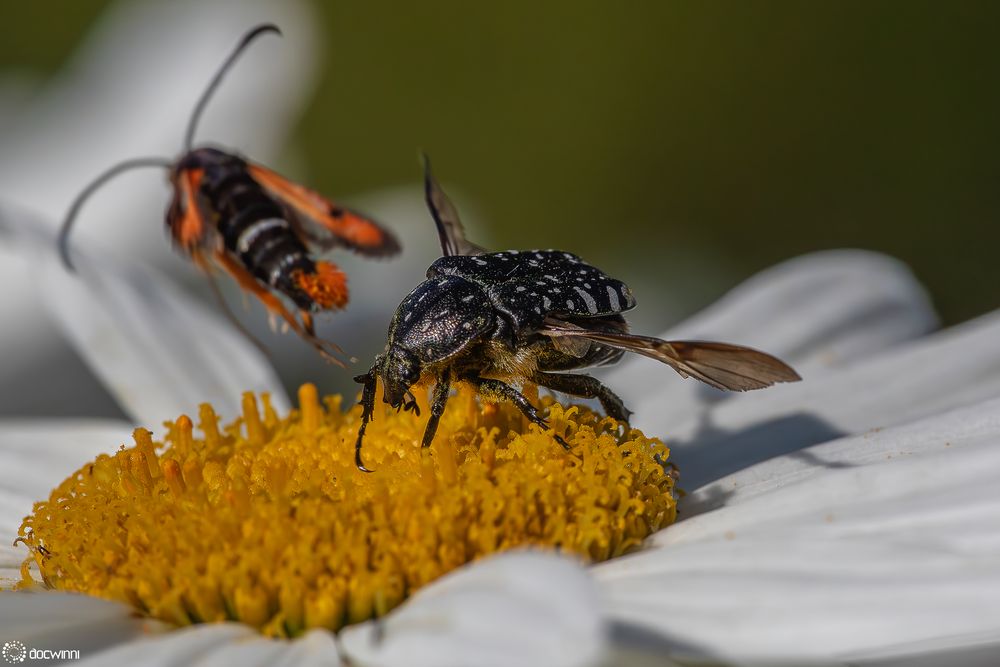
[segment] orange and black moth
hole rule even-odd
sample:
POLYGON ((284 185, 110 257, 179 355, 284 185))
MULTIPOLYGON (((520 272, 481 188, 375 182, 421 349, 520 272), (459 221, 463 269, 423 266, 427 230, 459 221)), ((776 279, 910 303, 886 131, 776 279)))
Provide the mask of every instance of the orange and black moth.
POLYGON ((273 25, 262 25, 247 33, 212 80, 195 107, 186 133, 185 152, 175 161, 159 158, 140 158, 124 161, 103 173, 78 195, 65 219, 58 242, 65 265, 73 270, 68 248, 68 233, 84 201, 108 180, 129 169, 144 167, 168 168, 174 195, 166 215, 168 232, 178 250, 187 255, 211 279, 214 271, 219 268, 327 358, 342 365, 335 355, 341 351, 335 344, 316 336, 313 313, 342 309, 349 300, 346 274, 329 261, 315 259, 313 254, 340 247, 372 258, 397 254, 400 246, 392 234, 376 222, 239 155, 213 147, 193 147, 194 133, 203 108, 228 69, 251 41, 261 34, 279 31, 273 25), (282 297, 294 305, 288 307, 282 297))
POLYGON ((215 148, 201 147, 188 152, 178 161, 171 174, 175 197, 167 213, 167 224, 174 243, 208 273, 216 266, 234 278, 243 289, 257 297, 271 312, 282 317, 294 331, 326 353, 329 343, 315 336, 312 312, 342 309, 348 302, 347 276, 330 262, 313 258, 311 252, 341 247, 373 257, 398 253, 399 245, 389 232, 365 216, 335 204, 313 192, 239 156, 215 148), (298 318, 287 309, 278 294, 285 296, 298 309, 298 318))

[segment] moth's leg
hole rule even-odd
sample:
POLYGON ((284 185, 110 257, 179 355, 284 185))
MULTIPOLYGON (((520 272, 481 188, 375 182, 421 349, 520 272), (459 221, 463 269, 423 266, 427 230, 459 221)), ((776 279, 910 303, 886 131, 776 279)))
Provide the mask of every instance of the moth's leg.
POLYGON ((367 374, 357 376, 353 379, 359 383, 363 384, 362 394, 359 403, 362 407, 361 423, 356 441, 355 460, 357 468, 364 472, 373 472, 363 465, 361 452, 364 435, 368 422, 372 420, 376 396, 377 382, 377 375, 376 370, 379 366, 381 359, 377 357, 375 362, 367 374))
MULTIPOLYGON (((315 347, 324 358, 342 367, 345 367, 342 361, 335 356, 337 354, 345 354, 339 346, 332 342, 318 337, 315 332, 315 325, 312 313, 308 310, 300 309, 299 314, 303 330, 305 333, 302 337, 315 347)), ((357 360, 352 358, 352 362, 357 360)))
POLYGON ((607 415, 619 421, 627 422, 632 413, 625 406, 620 398, 612 391, 595 378, 587 375, 536 372, 532 379, 536 384, 553 390, 572 395, 587 398, 597 398, 601 403, 607 415))
POLYGON ((449 396, 451 383, 450 374, 446 371, 437 378, 434 389, 429 418, 423 436, 422 447, 429 447, 434 438, 438 426, 439 420, 443 413, 449 396))
MULTIPOLYGON (((548 422, 541 417, 536 407, 531 404, 526 397, 514 388, 499 380, 474 376, 467 376, 462 379, 474 385, 481 394, 493 400, 505 400, 514 404, 528 420, 545 429, 549 428, 548 422)), ((554 437, 566 450, 571 448, 560 435, 555 433, 554 437)))
MULTIPOLYGON (((212 254, 215 262, 238 283, 240 287, 254 296, 271 312, 281 317, 293 331, 316 348, 324 358, 342 367, 347 366, 330 351, 341 352, 339 348, 334 344, 319 338, 313 333, 311 316, 303 318, 301 323, 284 305, 280 299, 259 283, 255 277, 241 264, 223 250, 218 250, 212 254)), ((300 315, 305 313, 301 310, 300 315)))
POLYGON ((215 278, 214 268, 210 262, 198 248, 191 251, 191 257, 196 266, 202 271, 208 282, 214 297, 228 320, 238 330, 260 350, 268 359, 273 361, 269 351, 264 344, 249 331, 239 320, 226 301, 215 278))

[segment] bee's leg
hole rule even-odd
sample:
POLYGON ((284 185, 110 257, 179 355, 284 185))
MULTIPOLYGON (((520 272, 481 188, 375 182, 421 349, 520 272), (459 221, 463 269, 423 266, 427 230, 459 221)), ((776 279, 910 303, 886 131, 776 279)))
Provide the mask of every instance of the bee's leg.
POLYGON ((381 360, 377 357, 375 362, 367 374, 356 376, 355 381, 363 384, 362 394, 359 403, 362 407, 361 423, 356 441, 355 460, 357 468, 364 472, 373 472, 363 465, 361 453, 363 439, 368 422, 372 421, 377 387, 377 369, 381 360))
POLYGON ((553 390, 572 395, 587 398, 597 398, 601 403, 607 415, 619 421, 627 422, 632 413, 625 406, 622 401, 617 395, 595 378, 587 375, 547 373, 539 371, 535 373, 532 379, 536 384, 553 390))
POLYGON ((430 411, 430 415, 423 436, 422 443, 422 447, 429 447, 435 435, 438 425, 439 420, 444 411, 449 395, 451 382, 450 375, 447 371, 438 376, 435 386, 430 411))
MULTIPOLYGON (((462 377, 462 379, 474 385, 480 393, 493 400, 505 400, 514 404, 528 420, 544 429, 549 429, 548 421, 541 417, 538 411, 524 395, 509 385, 497 379, 483 378, 476 376, 462 377)), ((555 433, 554 438, 566 449, 570 448, 563 438, 555 433)))
POLYGON ((404 412, 409 411, 413 411, 416 417, 420 417, 420 409, 415 397, 410 391, 407 391, 404 396, 404 401, 403 408, 404 412))

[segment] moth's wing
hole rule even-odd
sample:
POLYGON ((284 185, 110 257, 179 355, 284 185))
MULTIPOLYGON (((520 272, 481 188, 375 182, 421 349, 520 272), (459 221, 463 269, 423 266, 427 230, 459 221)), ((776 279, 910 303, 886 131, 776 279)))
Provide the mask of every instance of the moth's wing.
POLYGON ((251 175, 267 192, 297 213, 298 222, 304 222, 307 226, 303 231, 312 245, 322 250, 338 247, 345 247, 362 255, 376 257, 393 255, 399 252, 400 244, 393 234, 381 225, 360 213, 338 205, 316 192, 291 181, 273 171, 254 163, 248 163, 247 167, 251 175))
POLYGON ((476 255, 486 253, 485 249, 466 240, 463 226, 454 206, 432 174, 429 158, 423 155, 425 196, 426 203, 435 222, 444 256, 465 255, 476 255))
POLYGON ((189 254, 209 246, 210 241, 215 239, 217 232, 213 226, 206 224, 207 214, 198 195, 204 170, 198 168, 180 169, 172 178, 174 189, 173 198, 167 212, 167 223, 170 235, 176 245, 189 254))
POLYGON ((732 344, 704 341, 669 341, 621 332, 596 331, 570 323, 561 323, 549 318, 540 333, 552 337, 554 342, 559 338, 582 338, 620 349, 640 354, 668 364, 684 377, 692 377, 718 389, 736 391, 744 391, 764 388, 777 383, 799 381, 800 377, 790 366, 773 356, 751 348, 732 344))

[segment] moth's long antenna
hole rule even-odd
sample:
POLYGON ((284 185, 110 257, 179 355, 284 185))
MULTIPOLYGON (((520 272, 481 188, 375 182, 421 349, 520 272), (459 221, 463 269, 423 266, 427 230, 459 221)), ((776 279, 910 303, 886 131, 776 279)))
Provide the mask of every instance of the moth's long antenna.
POLYGON ((207 104, 224 77, 231 67, 246 48, 259 36, 268 32, 281 35, 280 29, 272 24, 262 24, 249 31, 242 39, 214 76, 196 104, 189 121, 184 140, 184 152, 190 151, 193 145, 195 132, 199 121, 207 104))
POLYGON ((57 240, 59 253, 63 263, 67 270, 74 273, 75 269, 70 258, 68 245, 69 235, 73 224, 86 200, 97 190, 110 180, 123 172, 137 168, 156 167, 170 169, 172 165, 171 161, 165 158, 153 157, 145 157, 126 160, 111 167, 96 178, 81 191, 73 201, 61 226, 57 240))

